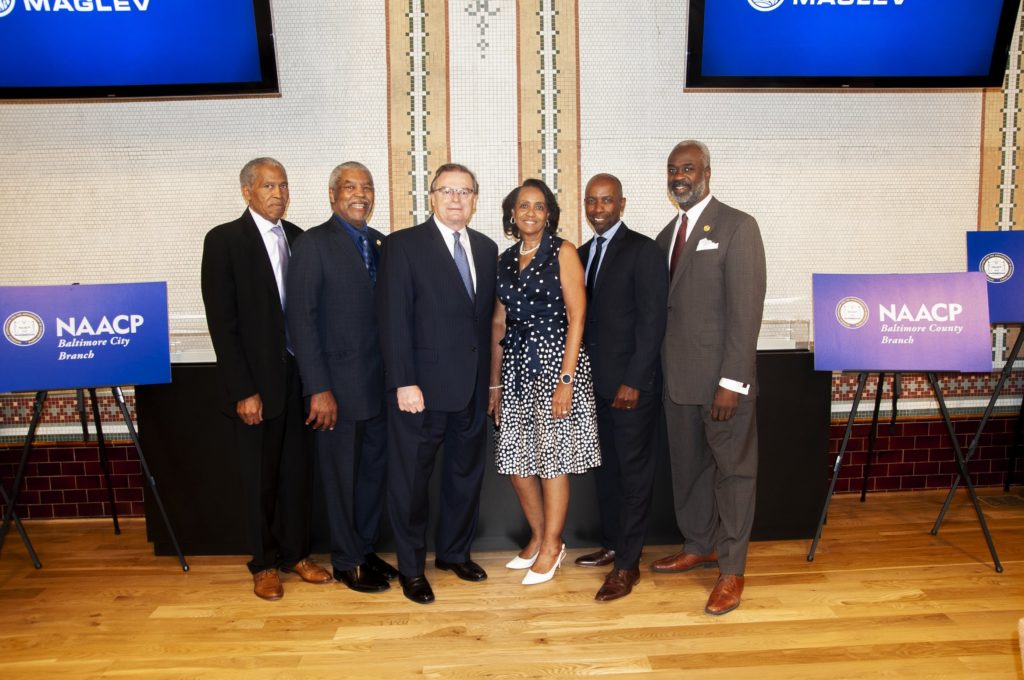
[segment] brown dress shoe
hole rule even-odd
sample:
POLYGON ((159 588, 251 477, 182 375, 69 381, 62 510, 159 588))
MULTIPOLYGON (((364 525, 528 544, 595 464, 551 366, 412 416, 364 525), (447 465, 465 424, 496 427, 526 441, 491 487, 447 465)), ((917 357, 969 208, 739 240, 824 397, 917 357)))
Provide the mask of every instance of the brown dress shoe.
POLYGON ((615 557, 616 551, 602 547, 597 551, 580 556, 574 562, 576 565, 586 567, 602 567, 612 563, 615 557))
POLYGON ((262 599, 272 601, 282 599, 284 592, 283 587, 276 569, 267 569, 253 574, 254 588, 254 594, 262 599))
POLYGON ((283 567, 282 571, 299 575, 302 580, 309 583, 318 584, 324 584, 333 581, 331 574, 326 570, 318 565, 309 558, 304 558, 291 567, 283 567))
POLYGON ((595 596, 595 600, 601 602, 606 602, 624 597, 630 593, 633 587, 640 580, 640 572, 638 568, 636 569, 613 569, 606 577, 604 583, 595 596))
POLYGON ((744 582, 743 576, 721 574, 716 582, 706 605, 705 613, 715 616, 719 616, 734 610, 740 605, 744 582))
POLYGON ((677 553, 654 561, 651 565, 651 570, 658 573, 674 573, 685 572, 698 567, 705 568, 718 567, 717 552, 713 551, 707 555, 698 555, 688 554, 682 551, 677 553))

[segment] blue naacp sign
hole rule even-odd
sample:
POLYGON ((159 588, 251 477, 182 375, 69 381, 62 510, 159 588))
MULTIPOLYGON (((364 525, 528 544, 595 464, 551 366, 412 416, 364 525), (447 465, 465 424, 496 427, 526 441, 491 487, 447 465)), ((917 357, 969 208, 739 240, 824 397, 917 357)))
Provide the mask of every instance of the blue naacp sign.
POLYGON ((988 372, 992 370, 992 352, 985 279, 977 273, 939 273, 933 274, 812 274, 815 339, 815 370, 988 372))
POLYGON ((1024 264, 1024 232, 1018 231, 967 232, 967 271, 984 273, 988 282, 989 315, 991 323, 1024 323, 1024 272, 1021 268, 1024 264))
POLYGON ((149 283, 14 287, 0 287, 0 320, 3 324, 3 336, 0 340, 0 391, 33 391, 68 388, 165 383, 170 382, 169 341, 166 282, 149 283))

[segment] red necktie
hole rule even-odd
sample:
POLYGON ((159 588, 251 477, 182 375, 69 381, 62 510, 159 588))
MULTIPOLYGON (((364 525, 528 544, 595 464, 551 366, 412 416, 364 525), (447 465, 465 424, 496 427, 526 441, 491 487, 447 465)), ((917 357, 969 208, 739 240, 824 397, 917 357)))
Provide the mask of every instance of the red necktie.
POLYGON ((670 264, 670 279, 674 276, 677 263, 686 243, 686 235, 688 220, 686 213, 682 213, 679 228, 671 255, 670 264))

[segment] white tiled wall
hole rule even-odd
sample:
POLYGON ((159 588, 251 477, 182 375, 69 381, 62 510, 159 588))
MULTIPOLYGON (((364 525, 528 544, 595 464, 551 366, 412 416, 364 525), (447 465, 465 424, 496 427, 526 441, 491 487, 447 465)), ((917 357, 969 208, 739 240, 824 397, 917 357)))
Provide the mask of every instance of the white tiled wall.
MULTIPOLYGON (((963 269, 963 232, 976 226, 982 96, 977 92, 683 92, 687 2, 579 0, 579 67, 582 182, 596 172, 612 172, 622 179, 628 199, 627 223, 653 236, 674 213, 664 188, 664 161, 673 143, 688 136, 703 139, 713 151, 712 191, 721 199, 759 218, 769 257, 768 319, 809 318, 810 272, 946 271, 963 269)), ((289 219, 307 228, 327 218, 326 181, 331 167, 344 160, 357 159, 371 167, 378 187, 374 226, 388 231, 387 66, 384 3, 368 0, 346 3, 310 3, 276 0, 273 11, 283 97, 263 99, 28 104, 0 103, 0 285, 167 279, 172 315, 202 314, 198 267, 203 235, 211 226, 235 218, 243 208, 236 176, 243 162, 257 155, 274 155, 287 166, 293 191, 289 219)), ((484 189, 475 225, 500 241, 497 203, 517 177, 515 1, 483 2, 499 12, 489 19, 482 57, 477 19, 463 10, 472 3, 449 1, 449 69, 451 156, 478 171, 484 189)), ((559 55, 559 67, 573 68, 575 55, 559 55)), ((573 2, 559 2, 558 11, 575 12, 573 2)))
POLYGON ((331 168, 350 158, 364 162, 374 174, 377 192, 374 226, 388 230, 387 83, 383 2, 362 2, 358 12, 345 3, 313 3, 279 0, 274 3, 274 20, 282 98, 251 99, 23 104, 0 103, 0 256, 0 285, 14 285, 168 280, 172 326, 176 316, 203 314, 198 273, 204 233, 214 225, 236 218, 244 208, 238 185, 238 171, 252 156, 271 155, 288 169, 292 198, 288 218, 303 227, 315 226, 330 215, 326 186, 331 168))

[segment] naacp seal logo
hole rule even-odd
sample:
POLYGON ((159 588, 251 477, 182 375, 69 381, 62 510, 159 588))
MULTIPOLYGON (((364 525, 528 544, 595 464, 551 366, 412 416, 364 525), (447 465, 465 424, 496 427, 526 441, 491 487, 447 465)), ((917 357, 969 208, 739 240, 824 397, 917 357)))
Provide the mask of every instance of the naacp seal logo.
POLYGON ((748 0, 748 2, 753 9, 763 12, 767 12, 779 8, 784 2, 784 0, 748 0))
POLYGON ((840 324, 847 328, 852 329, 858 328, 864 325, 868 321, 869 315, 868 305, 862 299, 855 297, 846 297, 839 301, 836 307, 835 313, 836 317, 840 324))
POLYGON ((34 344, 42 338, 45 329, 43 321, 38 315, 29 311, 18 311, 8 316, 4 323, 4 334, 8 341, 17 346, 29 346, 34 344))
POLYGON ((4 17, 11 13, 16 3, 16 0, 0 0, 0 18, 4 17))
POLYGON ((995 252, 987 255, 981 260, 979 269, 987 278, 991 283, 1004 283, 1012 277, 1014 270, 1013 260, 1006 254, 995 252))

